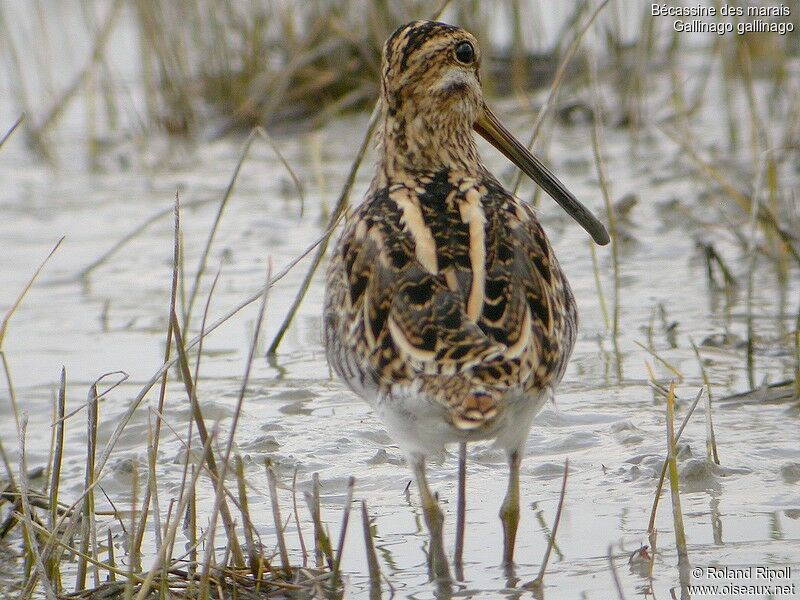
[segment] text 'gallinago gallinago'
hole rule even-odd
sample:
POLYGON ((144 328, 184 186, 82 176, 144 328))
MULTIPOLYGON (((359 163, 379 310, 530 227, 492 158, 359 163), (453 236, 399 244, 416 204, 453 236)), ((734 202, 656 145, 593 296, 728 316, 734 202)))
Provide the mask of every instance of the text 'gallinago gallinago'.
POLYGON ((609 242, 605 228, 566 190, 564 186, 503 127, 484 103, 479 76, 480 52, 473 36, 463 29, 437 22, 417 21, 398 28, 385 44, 382 69, 382 121, 378 165, 366 199, 349 219, 333 253, 327 275, 324 326, 328 360, 339 376, 377 411, 391 436, 409 456, 420 491, 426 523, 430 533, 433 570, 438 577, 450 577, 442 541, 442 513, 425 480, 425 456, 442 452, 447 443, 492 439, 507 453, 510 472, 508 488, 500 513, 504 528, 504 561, 511 563, 519 514, 519 470, 522 452, 533 419, 563 375, 575 338, 577 322, 576 303, 548 240, 531 207, 506 191, 480 160, 472 133, 475 129, 532 178, 601 244, 609 242))

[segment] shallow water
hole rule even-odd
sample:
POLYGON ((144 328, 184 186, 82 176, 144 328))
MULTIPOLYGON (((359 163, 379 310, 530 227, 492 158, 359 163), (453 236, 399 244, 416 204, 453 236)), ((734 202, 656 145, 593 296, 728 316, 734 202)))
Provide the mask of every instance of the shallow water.
MULTIPOLYGON (((536 418, 522 469, 522 519, 518 540, 516 577, 509 578, 499 565, 502 542, 497 512, 507 476, 502 455, 486 444, 470 447, 465 573, 458 595, 481 597, 531 595, 514 588, 536 576, 556 510, 564 461, 571 460, 566 503, 542 594, 548 598, 606 597, 614 591, 607 555, 610 547, 626 595, 667 596, 679 583, 669 496, 663 496, 657 520, 658 538, 653 576, 628 563, 628 556, 648 541, 646 528, 665 445, 665 404, 649 385, 648 364, 664 385, 675 375, 638 345, 651 341, 659 356, 680 372, 678 419, 703 382, 691 345, 725 333, 746 339, 744 286, 749 263, 717 208, 729 200, 709 183, 692 177, 692 162, 658 129, 644 129, 635 140, 628 129, 603 128, 603 153, 614 199, 635 193, 638 203, 620 226, 628 240, 621 245, 618 355, 603 320, 586 236, 545 197, 539 212, 578 300, 582 323, 573 357, 555 401, 536 418), (743 286, 732 298, 709 289, 699 238, 713 242, 743 286), (694 226, 684 210, 708 222, 704 229, 694 226)), ((45 465, 49 451, 52 404, 62 364, 68 377, 68 412, 82 407, 90 384, 103 373, 122 370, 130 377, 100 404, 101 449, 134 398, 162 363, 171 278, 172 224, 168 214, 79 281, 75 275, 148 217, 170 207, 179 189, 188 288, 220 200, 241 152, 243 139, 228 139, 192 146, 156 141, 145 150, 134 142, 115 142, 98 171, 68 164, 85 150, 68 131, 53 141, 62 163, 54 169, 31 158, 17 135, 0 152, 0 180, 8 182, 0 196, 0 309, 4 311, 58 238, 67 236, 12 320, 4 347, 21 414, 28 419, 28 465, 45 465)), ((284 513, 289 514, 291 477, 296 466, 300 490, 307 490, 312 472, 321 474, 324 517, 336 537, 348 478, 356 477, 355 499, 368 501, 381 567, 399 597, 433 598, 425 564, 426 543, 416 493, 404 494, 410 475, 403 458, 368 408, 329 374, 319 336, 323 280, 317 275, 274 361, 263 354, 279 326, 309 265, 306 259, 273 288, 235 442, 253 485, 249 504, 267 547, 275 543, 263 464, 267 457, 277 465, 284 513)), ((712 411, 721 466, 707 464, 702 408, 693 417, 681 441, 682 506, 691 565, 796 565, 795 583, 800 576, 800 452, 797 403, 719 402, 712 411)), ((208 316, 210 323, 260 288, 270 260, 276 272, 319 237, 366 125, 365 116, 340 119, 320 132, 276 140, 306 187, 304 215, 289 178, 265 143, 256 142, 243 168, 215 239, 192 322, 195 334, 214 274, 221 269, 208 316)), ((254 303, 207 337, 197 386, 206 419, 227 436, 238 395, 257 309, 254 303)), ((782 287, 763 257, 755 274, 756 382, 775 382, 793 377, 791 345, 780 338, 793 330, 800 292, 796 265, 782 287)), ((603 210, 587 124, 555 127, 548 160, 578 197, 600 214, 603 210)), ((126 427, 107 464, 102 488, 120 508, 130 502, 132 460, 147 464, 146 439, 158 393, 150 393, 126 427)), ((700 346, 715 401, 748 388, 745 349, 740 345, 700 346)), ((85 412, 69 418, 61 492, 66 498, 82 490, 85 444, 85 412)), ((158 457, 161 510, 178 494, 182 472, 183 444, 165 427, 158 457)), ((352 518, 343 564, 349 598, 368 598, 369 587, 358 519, 352 518)), ((446 544, 453 546, 455 513, 455 456, 429 471, 446 513, 446 544)), ((705 149, 728 150, 721 115, 708 105, 693 130, 705 149)), ((165 421, 184 438, 190 414, 182 384, 172 381, 168 388, 165 421)), ((5 385, 0 404, 0 438, 14 456, 18 437, 5 385)), ((509 103, 497 105, 507 124, 525 140, 534 115, 509 103)), ((611 251, 597 249, 605 301, 613 306, 611 251)), ((665 84, 645 98, 656 123, 669 91, 665 84)), ((789 161, 781 166, 781 190, 798 190, 798 173, 789 161)), ((482 144, 486 161, 509 182, 507 162, 482 144)), ((725 161, 734 177, 749 158, 744 150, 725 161)), ((364 191, 370 177, 370 161, 359 175, 355 199, 364 191)), ((203 483, 199 500, 206 509, 213 500, 213 486, 203 483)), ((288 533, 294 561, 301 561, 292 524, 288 533)), ((13 548, 0 548, 2 566, 13 548)))

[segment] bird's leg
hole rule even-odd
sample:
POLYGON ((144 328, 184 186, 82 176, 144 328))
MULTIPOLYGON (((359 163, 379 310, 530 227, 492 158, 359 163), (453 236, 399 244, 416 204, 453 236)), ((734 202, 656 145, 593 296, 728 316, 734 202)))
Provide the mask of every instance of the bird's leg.
POLYGON ((521 459, 521 452, 517 449, 508 453, 509 475, 507 492, 499 513, 503 525, 504 539, 503 564, 508 565, 513 564, 513 558, 516 534, 520 516, 519 501, 519 474, 521 459))
POLYGON ((414 457, 413 462, 414 473, 419 489, 424 518, 430 535, 430 549, 432 571, 435 579, 450 581, 449 567, 444 549, 443 536, 443 525, 444 517, 438 502, 429 489, 426 478, 424 457, 414 457))
POLYGON ((458 480, 457 513, 456 530, 456 540, 454 558, 454 563, 456 571, 456 576, 458 580, 463 580, 463 556, 465 525, 466 495, 466 443, 462 441, 459 445, 458 480))

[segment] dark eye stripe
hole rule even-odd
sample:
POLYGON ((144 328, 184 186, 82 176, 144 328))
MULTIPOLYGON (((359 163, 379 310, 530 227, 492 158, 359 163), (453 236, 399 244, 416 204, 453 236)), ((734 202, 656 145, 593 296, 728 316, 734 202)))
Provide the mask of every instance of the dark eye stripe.
POLYGON ((473 47, 468 41, 461 42, 456 48, 455 53, 456 59, 460 62, 464 64, 471 64, 474 60, 475 56, 473 47))

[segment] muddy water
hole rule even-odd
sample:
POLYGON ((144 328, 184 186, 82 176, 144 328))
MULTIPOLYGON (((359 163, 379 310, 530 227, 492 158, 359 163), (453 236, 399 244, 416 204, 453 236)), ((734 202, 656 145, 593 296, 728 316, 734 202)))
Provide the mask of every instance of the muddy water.
MULTIPOLYGON (((721 219, 718 207, 730 201, 709 183, 693 177, 692 162, 658 129, 643 129, 635 138, 627 129, 603 128, 603 155, 614 199, 633 193, 639 202, 619 225, 621 232, 618 352, 604 323, 587 237, 545 197, 539 212, 577 296, 582 322, 576 349, 555 401, 538 418, 527 445, 522 472, 522 514, 515 577, 500 569, 501 528, 496 516, 507 474, 502 455, 486 444, 470 447, 464 596, 531 595, 512 589, 536 576, 556 510, 564 460, 572 465, 561 526, 542 594, 548 598, 605 597, 614 590, 607 555, 610 546, 627 597, 651 593, 664 598, 679 582, 669 497, 665 495, 657 518, 658 538, 652 578, 627 560, 647 539, 649 513, 665 447, 665 404, 648 383, 650 366, 662 385, 676 376, 637 344, 651 347, 680 374, 678 415, 681 419, 703 379, 690 342, 698 343, 715 400, 713 415, 721 465, 706 462, 705 422, 699 409, 681 439, 682 506, 691 565, 794 565, 800 573, 800 452, 797 404, 720 401, 723 397, 749 388, 742 340, 746 337, 745 285, 749 264, 732 231, 748 232, 746 215, 721 219), (731 295, 711 290, 697 239, 712 241, 742 285, 731 295), (699 228, 687 213, 707 223, 699 228)), ((45 465, 49 449, 52 402, 62 364, 68 376, 68 411, 81 408, 91 382, 107 371, 124 371, 129 376, 100 405, 100 440, 102 448, 137 394, 162 363, 171 277, 172 227, 169 215, 151 225, 83 279, 76 275, 147 218, 170 207, 177 189, 183 204, 182 227, 188 290, 223 192, 239 158, 243 139, 227 139, 192 147, 155 141, 145 149, 132 142, 115 142, 96 171, 81 166, 84 148, 69 131, 52 142, 61 161, 54 169, 32 158, 17 135, 0 152, 0 308, 4 310, 59 237, 66 238, 13 318, 4 346, 21 418, 28 418, 28 464, 45 465)), ((275 543, 262 463, 268 457, 277 465, 285 513, 292 502, 287 488, 296 467, 302 492, 316 471, 322 479, 324 517, 336 536, 348 477, 356 477, 355 499, 369 502, 381 567, 399 597, 432 598, 425 565, 426 543, 417 496, 403 493, 410 475, 402 457, 370 410, 329 374, 320 340, 321 277, 317 275, 274 361, 263 352, 279 327, 308 265, 305 260, 273 288, 235 442, 254 487, 249 504, 266 545, 275 543)), ((228 311, 260 287, 270 260, 276 272, 319 237, 366 124, 365 117, 350 117, 317 132, 277 140, 305 187, 304 212, 288 176, 267 146, 257 142, 244 165, 212 247, 192 323, 196 333, 214 273, 221 273, 209 307, 210 322, 228 311)), ((766 259, 761 258, 754 275, 755 379, 774 382, 792 377, 793 359, 787 333, 793 330, 800 292, 797 267, 791 267, 783 287, 766 259)), ((228 434, 257 311, 253 304, 207 338, 197 388, 207 420, 228 434)), ((587 124, 555 127, 549 160, 576 195, 596 211, 603 211, 587 124)), ((139 407, 117 443, 104 472, 103 488, 119 508, 128 507, 133 461, 146 462, 146 440, 156 398, 152 393, 139 407)), ((85 412, 69 418, 61 494, 75 497, 82 488, 85 445, 85 412)), ((161 509, 178 494, 182 471, 183 443, 165 427, 157 457, 161 509)), ((349 598, 369 597, 361 534, 352 523, 343 563, 349 598)), ((454 540, 455 460, 451 455, 429 475, 445 509, 447 544, 454 540)), ((694 132, 704 148, 727 149, 723 116, 710 104, 697 119, 694 132)), ((182 385, 170 383, 164 417, 174 431, 185 438, 190 415, 182 385)), ((0 440, 14 459, 18 445, 17 427, 4 384, 0 404, 0 440)), ((511 128, 526 138, 534 114, 502 102, 498 108, 511 128)), ((614 304, 611 251, 597 249, 600 278, 609 312, 614 304)), ((670 92, 656 87, 645 103, 655 123, 670 92)), ((13 547, 0 547, 1 579, 14 581, 13 547)), ((799 185, 790 161, 780 167, 781 188, 786 196, 799 185)), ((483 145, 485 160, 509 182, 508 164, 483 145)), ((751 160, 743 150, 725 162, 735 178, 751 160)), ((292 524, 288 534, 294 561, 302 560, 292 524)), ((200 501, 208 509, 213 486, 203 483, 200 501)), ((369 167, 359 174, 357 195, 368 185, 369 167)), ((117 524, 104 522, 114 533, 123 544, 117 524)))

